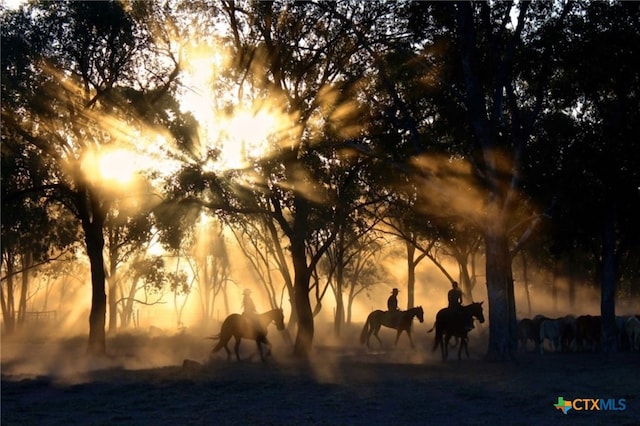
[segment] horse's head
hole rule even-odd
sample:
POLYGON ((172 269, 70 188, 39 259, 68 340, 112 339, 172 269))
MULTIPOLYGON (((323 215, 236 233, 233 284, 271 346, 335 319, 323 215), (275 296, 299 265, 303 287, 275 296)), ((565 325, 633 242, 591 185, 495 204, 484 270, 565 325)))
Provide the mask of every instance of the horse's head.
POLYGON ((415 315, 418 319, 420 323, 423 323, 424 321, 424 312, 422 306, 419 306, 415 308, 414 307, 415 315))
POLYGON ((285 326, 284 321, 284 317, 283 310, 280 308, 276 308, 278 309, 274 309, 273 314, 274 312, 273 319, 273 320, 278 330, 284 330, 285 326))
POLYGON ((485 317, 484 319, 482 304, 483 306, 483 301, 479 302, 476 302, 472 304, 472 308, 471 312, 473 316, 477 318, 480 323, 484 323, 485 321, 485 317))

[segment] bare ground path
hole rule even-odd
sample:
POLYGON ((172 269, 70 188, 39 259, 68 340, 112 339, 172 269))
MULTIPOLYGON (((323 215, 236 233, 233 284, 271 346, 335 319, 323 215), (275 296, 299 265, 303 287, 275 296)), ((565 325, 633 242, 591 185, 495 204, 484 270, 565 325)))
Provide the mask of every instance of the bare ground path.
MULTIPOLYGON (((84 360, 78 349, 80 342, 60 344, 65 350, 53 351, 51 342, 30 343, 23 357, 15 357, 18 343, 3 345, 1 425, 104 425, 108 424, 203 425, 287 424, 376 425, 399 424, 558 425, 569 424, 640 425, 640 353, 624 353, 607 357, 597 354, 523 354, 517 363, 488 363, 477 357, 468 360, 443 362, 423 348, 412 350, 404 348, 367 351, 361 347, 318 346, 310 363, 291 358, 285 348, 277 347, 268 362, 228 362, 220 357, 207 366, 191 365, 185 368, 178 359, 144 357, 129 349, 121 351, 105 361, 84 360), (625 398, 627 410, 622 411, 569 411, 565 416, 553 407, 560 395, 567 400, 578 398, 625 398), (43 361, 35 369, 28 358, 42 358, 47 351, 56 367, 43 361), (27 365, 36 372, 27 375, 27 365)), ((206 355, 207 347, 198 338, 169 337, 173 345, 170 352, 176 358, 186 353, 206 355)), ((154 343, 129 340, 123 347, 130 348, 133 343, 156 352, 169 341, 160 339, 154 343)))

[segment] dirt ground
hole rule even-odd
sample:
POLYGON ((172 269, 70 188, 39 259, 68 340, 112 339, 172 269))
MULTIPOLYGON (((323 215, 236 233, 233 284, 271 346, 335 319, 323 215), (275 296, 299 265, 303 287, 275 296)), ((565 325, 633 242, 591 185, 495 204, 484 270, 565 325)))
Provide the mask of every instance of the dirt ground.
POLYGON ((212 342, 199 333, 184 332, 171 335, 125 334, 108 339, 108 357, 97 359, 85 356, 86 337, 67 339, 2 339, 1 425, 138 425, 142 424, 169 425, 268 425, 473 424, 545 425, 560 424, 640 425, 640 353, 623 353, 607 356, 599 354, 522 354, 516 362, 490 363, 482 360, 486 343, 481 329, 472 338, 470 359, 458 360, 454 351, 446 363, 430 350, 433 338, 422 329, 413 331, 416 348, 412 349, 403 335, 397 348, 392 346, 394 335, 391 330, 380 332, 385 347, 368 350, 356 341, 359 330, 353 329, 339 342, 324 338, 319 331, 311 360, 303 361, 292 357, 290 341, 283 334, 271 329, 269 336, 274 344, 271 357, 263 364, 256 355, 253 342, 242 342, 242 362, 228 361, 223 351, 207 361, 212 342), (626 410, 588 411, 570 410, 566 415, 554 408, 559 396, 569 401, 580 398, 625 400, 626 410))

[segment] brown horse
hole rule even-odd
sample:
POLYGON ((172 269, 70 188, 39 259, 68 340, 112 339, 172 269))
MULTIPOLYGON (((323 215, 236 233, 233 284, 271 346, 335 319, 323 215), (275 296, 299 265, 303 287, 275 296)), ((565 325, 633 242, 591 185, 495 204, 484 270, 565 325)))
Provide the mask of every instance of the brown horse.
POLYGON ((441 348, 443 361, 447 359, 448 355, 448 348, 450 337, 456 337, 460 339, 460 346, 458 350, 458 359, 461 359, 461 352, 464 347, 468 359, 469 355, 468 350, 468 331, 467 327, 471 322, 474 317, 481 323, 485 321, 483 313, 482 302, 476 302, 469 305, 460 307, 459 309, 449 308, 442 309, 437 313, 434 327, 427 332, 432 332, 435 327, 436 333, 433 349, 434 352, 440 344, 441 348))
POLYGON ((424 320, 424 315, 422 306, 418 306, 405 311, 392 312, 379 310, 376 310, 370 313, 365 323, 360 336, 360 343, 363 344, 366 342, 368 348, 370 336, 373 334, 382 346, 382 343, 378 335, 379 330, 383 325, 397 330, 395 345, 397 345, 401 332, 406 331, 410 341, 412 349, 414 346, 411 334, 412 319, 417 317, 421 324, 424 320))
POLYGON ((243 314, 232 314, 227 317, 222 324, 220 333, 209 338, 219 341, 216 346, 212 349, 211 356, 223 348, 227 351, 227 360, 231 358, 231 353, 227 345, 231 338, 235 337, 235 353, 238 361, 240 361, 239 350, 240 343, 242 338, 255 340, 257 345, 261 360, 265 360, 261 344, 267 345, 269 349, 267 353, 270 353, 270 349, 271 345, 266 337, 268 324, 274 323, 279 331, 285 329, 283 310, 279 308, 257 315, 253 318, 243 314))

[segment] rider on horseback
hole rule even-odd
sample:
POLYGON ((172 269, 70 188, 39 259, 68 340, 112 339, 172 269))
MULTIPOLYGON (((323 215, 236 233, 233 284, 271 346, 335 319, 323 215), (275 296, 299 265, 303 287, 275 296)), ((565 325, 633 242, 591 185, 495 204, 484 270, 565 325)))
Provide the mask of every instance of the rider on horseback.
POLYGON ((261 334, 266 334, 266 330, 262 326, 259 320, 255 304, 252 299, 250 295, 252 290, 246 288, 243 292, 243 298, 242 302, 243 308, 243 315, 250 321, 254 324, 254 329, 259 331, 257 332, 261 334))
POLYGON ((393 311, 398 311, 398 305, 397 296, 399 291, 397 288, 393 288, 392 292, 387 301, 387 303, 388 311, 392 312, 393 311))
MULTIPOLYGON (((452 281, 452 289, 448 293, 448 307, 453 310, 460 312, 462 307, 462 292, 458 285, 457 281, 452 281)), ((472 318, 469 318, 467 323, 465 325, 465 329, 468 331, 472 330, 474 327, 472 318)))
POLYGON ((397 288, 393 288, 392 292, 387 301, 388 314, 387 314, 391 322, 394 323, 399 320, 399 313, 401 312, 398 307, 397 294, 398 296, 399 291, 397 288))
POLYGON ((448 300, 449 308, 459 309, 462 305, 462 292, 458 285, 457 281, 452 281, 452 289, 448 293, 448 300))

